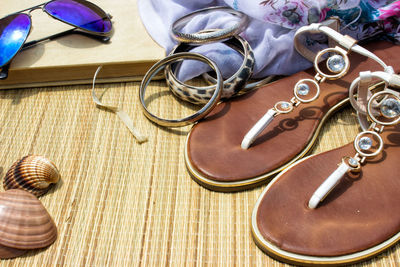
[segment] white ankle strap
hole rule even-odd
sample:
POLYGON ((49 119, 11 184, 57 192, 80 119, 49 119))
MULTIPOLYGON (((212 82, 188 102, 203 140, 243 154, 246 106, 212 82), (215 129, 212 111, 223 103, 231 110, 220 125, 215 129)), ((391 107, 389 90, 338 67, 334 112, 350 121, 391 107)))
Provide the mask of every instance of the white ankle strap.
MULTIPOLYGON (((294 39, 294 44, 295 48, 301 55, 307 59, 312 62, 314 62, 314 61, 316 54, 305 46, 303 41, 302 41, 300 37, 305 33, 321 33, 320 26, 326 26, 333 29, 337 31, 339 31, 339 20, 337 19, 330 19, 320 23, 314 23, 307 26, 304 26, 298 29, 295 34, 294 39)), ((331 47, 335 46, 336 41, 334 40, 328 35, 329 39, 328 38, 329 46, 331 47)))
POLYGON ((370 126, 366 115, 366 106, 371 95, 369 91, 370 82, 373 77, 380 79, 393 86, 399 85, 397 75, 390 75, 395 73, 392 67, 387 65, 378 57, 366 49, 356 44, 356 40, 348 36, 343 35, 337 31, 338 28, 337 19, 331 19, 321 23, 316 23, 300 28, 296 33, 294 39, 294 44, 297 51, 306 58, 311 61, 315 61, 316 54, 304 45, 301 36, 305 33, 309 33, 313 34, 318 33, 323 33, 327 35, 330 41, 333 40, 339 45, 348 51, 353 51, 375 61, 383 67, 384 72, 377 72, 372 77, 370 72, 362 72, 358 78, 354 81, 351 87, 352 89, 349 93, 352 106, 357 110, 359 123, 364 131, 370 126), (357 102, 354 98, 354 91, 358 84, 358 95, 357 102))
MULTIPOLYGON (((355 79, 350 86, 349 91, 349 96, 350 102, 354 109, 357 111, 359 123, 364 131, 368 129, 370 125, 368 121, 367 114, 367 104, 372 94, 369 90, 369 88, 371 85, 373 78, 381 80, 385 83, 385 90, 390 90, 389 88, 400 90, 400 76, 395 74, 386 72, 379 71, 373 72, 367 71, 365 72, 360 72, 360 76, 355 79), (355 99, 355 95, 357 95, 357 100, 355 99), (357 93, 355 91, 357 87, 357 93)), ((399 95, 399 92, 395 92, 395 94, 399 95)), ((376 102, 375 106, 379 105, 376 102)))
POLYGON ((329 40, 333 40, 339 45, 348 51, 353 51, 367 57, 372 59, 382 66, 385 72, 393 73, 393 68, 387 65, 378 57, 371 52, 364 48, 356 44, 357 41, 351 37, 346 35, 343 35, 336 30, 338 30, 337 21, 336 19, 331 19, 321 23, 314 23, 307 26, 301 27, 296 33, 294 37, 294 45, 296 50, 304 57, 313 62, 316 56, 316 54, 305 45, 301 37, 304 33, 312 33, 310 34, 322 33, 326 34, 329 38, 329 40))

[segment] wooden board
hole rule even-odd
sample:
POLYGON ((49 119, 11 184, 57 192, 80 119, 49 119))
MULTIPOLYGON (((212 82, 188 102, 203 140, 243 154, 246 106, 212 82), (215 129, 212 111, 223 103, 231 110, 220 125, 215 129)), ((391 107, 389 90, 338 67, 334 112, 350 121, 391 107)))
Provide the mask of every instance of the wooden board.
MULTIPOLYGON (((9 77, 5 80, 0 81, 0 89, 9 88, 20 88, 27 87, 86 83, 90 82, 98 65, 104 66, 99 76, 99 82, 139 80, 151 66, 165 55, 165 51, 150 38, 141 22, 137 8, 137 1, 121 0, 116 1, 102 0, 91 1, 113 16, 114 35, 108 45, 84 36, 74 34, 41 44, 21 52, 15 57, 10 68, 9 77)), ((32 11, 33 28, 27 40, 33 40, 53 34, 71 28, 71 27, 50 17, 40 10, 32 11)), ((43 0, 3 0, 0 12, 0 17, 43 3, 43 0)))

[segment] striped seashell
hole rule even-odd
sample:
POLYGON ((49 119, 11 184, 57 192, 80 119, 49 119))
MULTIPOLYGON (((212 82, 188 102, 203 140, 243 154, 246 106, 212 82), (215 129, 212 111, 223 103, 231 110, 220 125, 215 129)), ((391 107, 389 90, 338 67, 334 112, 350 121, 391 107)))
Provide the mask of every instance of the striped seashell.
POLYGON ((26 253, 27 251, 28 250, 23 250, 12 248, 7 247, 3 246, 0 245, 0 259, 5 259, 14 258, 22 255, 26 253))
POLYGON ((55 241, 57 237, 57 229, 52 219, 45 208, 37 198, 30 193, 23 190, 13 189, 0 193, 0 246, 22 250, 34 249, 47 247, 55 241))
POLYGON ((38 197, 42 195, 47 192, 50 188, 51 184, 57 183, 60 178, 59 172, 56 166, 49 160, 41 156, 35 155, 28 155, 17 161, 13 164, 7 172, 4 178, 3 183, 5 190, 14 189, 22 189, 27 191, 33 194, 38 197))

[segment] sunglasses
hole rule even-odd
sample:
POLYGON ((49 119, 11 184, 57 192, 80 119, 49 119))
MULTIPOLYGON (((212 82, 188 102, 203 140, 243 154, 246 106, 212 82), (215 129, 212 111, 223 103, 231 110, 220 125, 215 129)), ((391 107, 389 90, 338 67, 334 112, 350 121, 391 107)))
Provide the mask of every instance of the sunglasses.
POLYGON ((0 19, 0 79, 6 79, 8 75, 8 71, 11 61, 19 51, 29 48, 41 42, 55 39, 71 33, 79 33, 99 40, 105 42, 109 42, 112 28, 111 16, 103 11, 100 7, 90 2, 83 0, 54 0, 26 9, 14 13, 0 19), (75 28, 40 39, 28 42, 26 42, 32 26, 31 16, 31 12, 39 8, 51 17, 74 27, 75 28))

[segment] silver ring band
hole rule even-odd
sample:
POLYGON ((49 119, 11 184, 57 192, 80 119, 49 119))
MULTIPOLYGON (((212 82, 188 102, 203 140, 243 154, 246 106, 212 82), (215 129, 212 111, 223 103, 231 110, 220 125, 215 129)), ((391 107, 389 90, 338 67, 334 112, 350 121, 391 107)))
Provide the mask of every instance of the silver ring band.
MULTIPOLYGON (((235 36, 223 42, 226 45, 232 48, 242 54, 244 59, 242 64, 235 74, 223 82, 223 91, 221 97, 223 99, 229 98, 236 94, 243 89, 250 78, 252 74, 255 61, 253 52, 250 46, 246 40, 239 36, 235 36)), ((165 76, 168 84, 172 92, 181 99, 192 103, 199 104, 207 103, 210 99, 215 90, 215 83, 212 85, 203 87, 199 87, 186 84, 177 79, 176 75, 175 75, 177 68, 176 64, 172 65, 171 64, 165 67, 165 76)), ((181 43, 172 50, 171 54, 188 51, 195 46, 185 43, 181 43)))
POLYGON ((170 55, 153 65, 145 75, 141 83, 139 91, 139 100, 141 104, 144 114, 147 118, 157 124, 162 126, 173 127, 179 127, 188 125, 193 123, 201 119, 211 112, 212 110, 217 104, 221 96, 223 85, 223 80, 222 75, 217 65, 213 61, 202 55, 195 53, 184 52, 170 55), (203 106, 200 110, 193 114, 187 117, 180 119, 166 119, 160 118, 153 114, 147 109, 146 104, 144 98, 147 86, 155 75, 167 65, 167 66, 173 62, 184 59, 192 59, 201 61, 208 64, 216 72, 217 82, 216 89, 207 104, 203 106))
POLYGON ((237 11, 229 7, 224 7, 218 6, 198 10, 194 12, 188 14, 180 18, 173 23, 171 29, 171 33, 173 37, 180 42, 201 44, 219 41, 229 38, 242 32, 247 26, 249 22, 247 15, 239 11, 237 11), (228 13, 235 16, 239 18, 239 21, 231 26, 223 29, 205 29, 196 33, 185 33, 181 32, 182 28, 194 17, 201 14, 202 15, 210 13, 216 11, 220 11, 228 13))

